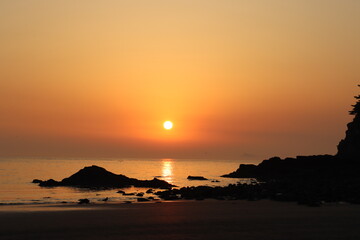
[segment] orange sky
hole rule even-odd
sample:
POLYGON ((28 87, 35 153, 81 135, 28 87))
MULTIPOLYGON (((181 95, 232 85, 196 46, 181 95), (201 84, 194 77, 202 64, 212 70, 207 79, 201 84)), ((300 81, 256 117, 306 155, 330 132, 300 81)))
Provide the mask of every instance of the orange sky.
POLYGON ((305 1, 246 1, 236 0, 149 1, 145 0, 123 1, 94 1, 2 0, 0 7, 0 156, 28 156, 121 157, 222 158, 259 160, 276 155, 284 157, 305 154, 335 153, 338 141, 344 136, 346 125, 352 118, 346 114, 354 102, 353 95, 357 95, 360 76, 360 1, 343 0, 305 1), (162 123, 166 120, 174 121, 174 128, 170 131, 163 130, 162 123))

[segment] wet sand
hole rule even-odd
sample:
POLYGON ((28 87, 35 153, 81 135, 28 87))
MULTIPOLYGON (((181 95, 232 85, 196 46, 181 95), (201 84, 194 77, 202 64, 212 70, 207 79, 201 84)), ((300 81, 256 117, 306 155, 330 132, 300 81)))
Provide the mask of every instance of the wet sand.
POLYGON ((318 208, 300 206, 295 203, 286 203, 263 200, 254 202, 244 201, 208 201, 169 202, 136 204, 108 204, 84 206, 66 206, 22 207, 6 208, 0 207, 0 239, 117 239, 169 240, 174 239, 247 239, 251 240, 264 239, 270 240, 315 239, 319 240, 324 239, 328 240, 335 239, 360 239, 360 205, 341 204, 327 205, 318 208))

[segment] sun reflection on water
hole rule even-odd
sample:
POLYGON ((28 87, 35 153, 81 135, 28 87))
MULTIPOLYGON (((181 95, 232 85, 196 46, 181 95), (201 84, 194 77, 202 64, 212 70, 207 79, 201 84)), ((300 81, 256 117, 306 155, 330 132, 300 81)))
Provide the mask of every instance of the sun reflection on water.
POLYGON ((172 183, 173 181, 173 159, 162 159, 162 174, 163 180, 168 181, 166 182, 172 183))

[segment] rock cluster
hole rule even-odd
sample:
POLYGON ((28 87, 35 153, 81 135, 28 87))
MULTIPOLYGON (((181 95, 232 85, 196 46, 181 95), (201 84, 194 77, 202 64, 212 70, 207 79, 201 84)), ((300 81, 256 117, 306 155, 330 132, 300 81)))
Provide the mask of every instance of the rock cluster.
POLYGON ((34 179, 32 183, 39 183, 39 186, 45 187, 66 186, 78 187, 93 188, 119 188, 132 186, 139 187, 158 188, 167 189, 175 186, 165 181, 155 178, 152 180, 139 180, 134 178, 130 178, 123 175, 119 175, 112 173, 101 167, 93 165, 93 166, 83 168, 76 173, 67 178, 60 181, 56 181, 51 179, 44 181, 38 179, 34 179))

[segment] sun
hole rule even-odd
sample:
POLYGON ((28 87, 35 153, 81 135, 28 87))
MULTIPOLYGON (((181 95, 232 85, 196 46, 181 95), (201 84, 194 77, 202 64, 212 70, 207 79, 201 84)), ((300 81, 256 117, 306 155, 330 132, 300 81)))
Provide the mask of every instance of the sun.
POLYGON ((163 127, 167 130, 171 130, 173 127, 173 123, 170 121, 166 121, 163 123, 163 127))

